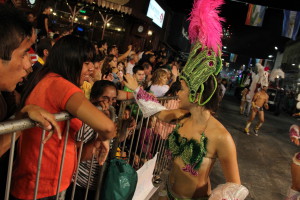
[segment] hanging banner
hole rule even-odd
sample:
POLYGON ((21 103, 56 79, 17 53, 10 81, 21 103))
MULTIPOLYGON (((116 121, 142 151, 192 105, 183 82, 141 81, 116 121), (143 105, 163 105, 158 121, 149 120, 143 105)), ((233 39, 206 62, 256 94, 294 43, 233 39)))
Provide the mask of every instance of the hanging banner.
POLYGON ((231 53, 230 56, 230 62, 236 62, 237 56, 237 54, 231 53))
POLYGON ((253 4, 249 4, 247 16, 245 24, 247 25, 256 26, 262 26, 264 16, 266 8, 265 6, 255 5, 253 4))
POLYGON ((294 40, 295 40, 299 29, 300 23, 300 12, 294 11, 285 10, 283 11, 284 13, 283 25, 282 32, 282 36, 290 38, 294 40))
POLYGON ((250 58, 248 63, 247 67, 250 67, 252 60, 252 58, 250 58))
POLYGON ((256 63, 258 63, 262 64, 264 60, 265 59, 255 59, 256 61, 256 63))

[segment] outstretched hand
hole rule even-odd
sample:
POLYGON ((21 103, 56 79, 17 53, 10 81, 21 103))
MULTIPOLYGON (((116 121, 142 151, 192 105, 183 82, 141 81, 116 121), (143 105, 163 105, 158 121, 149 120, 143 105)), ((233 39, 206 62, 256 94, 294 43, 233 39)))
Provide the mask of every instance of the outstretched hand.
POLYGON ((177 67, 178 66, 174 65, 172 67, 172 75, 173 73, 174 77, 178 77, 179 76, 179 72, 177 67))
POLYGON ((124 81, 123 81, 124 83, 129 89, 134 91, 135 90, 139 87, 137 80, 131 75, 129 74, 125 74, 124 77, 124 81))
POLYGON ((54 115, 50 113, 42 108, 36 105, 26 105, 20 112, 21 115, 27 114, 29 118, 38 123, 37 125, 49 132, 49 133, 46 137, 43 142, 45 143, 50 139, 54 132, 55 130, 58 135, 58 139, 62 139, 61 130, 56 121, 54 115))

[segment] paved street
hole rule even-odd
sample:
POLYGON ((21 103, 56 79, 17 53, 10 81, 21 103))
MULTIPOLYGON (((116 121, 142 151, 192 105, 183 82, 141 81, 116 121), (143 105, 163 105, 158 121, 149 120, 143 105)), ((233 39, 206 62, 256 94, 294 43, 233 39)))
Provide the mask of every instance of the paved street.
MULTIPOLYGON (((246 122, 247 117, 239 114, 239 101, 234 97, 225 96, 225 97, 217 114, 219 119, 232 135, 237 147, 239 168, 243 186, 244 185, 249 189, 250 193, 247 200, 283 200, 291 181, 290 166, 291 158, 299 149, 289 141, 288 132, 290 125, 297 122, 297 120, 282 112, 279 116, 275 116, 270 112, 265 112, 265 122, 261 129, 258 137, 253 134, 253 129, 257 122, 256 120, 252 123, 251 130, 252 135, 248 136, 242 132, 246 122)), ((218 161, 217 161, 211 174, 211 179, 213 187, 225 181, 218 161)), ((155 199, 156 194, 152 199, 155 199)))
MULTIPOLYGON (((248 136, 242 131, 248 118, 239 114, 239 103, 236 98, 227 96, 223 101, 220 109, 218 113, 218 118, 232 135, 237 147, 239 168, 242 182, 249 190, 250 194, 247 200, 283 200, 291 181, 290 166, 291 158, 299 149, 289 141, 288 132, 290 125, 297 122, 297 120, 282 112, 279 116, 275 116, 271 112, 265 111, 265 122, 261 129, 258 137, 253 134, 253 129, 256 124, 256 120, 251 126, 252 135, 248 136)), ((224 181, 220 167, 217 162, 213 170, 211 178, 214 185, 224 181)))

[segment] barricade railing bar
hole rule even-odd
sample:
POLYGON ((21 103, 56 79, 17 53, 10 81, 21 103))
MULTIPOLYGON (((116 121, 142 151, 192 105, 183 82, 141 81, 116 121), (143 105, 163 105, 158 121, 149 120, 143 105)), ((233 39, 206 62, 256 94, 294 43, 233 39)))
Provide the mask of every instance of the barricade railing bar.
MULTIPOLYGON (((121 102, 118 118, 122 119, 125 109, 129 107, 136 123, 136 128, 133 133, 130 134, 126 133, 125 136, 121 136, 121 138, 126 138, 122 141, 120 141, 121 155, 126 154, 126 158, 131 165, 136 169, 139 169, 145 162, 153 157, 157 153, 158 155, 156 165, 153 174, 156 177, 160 177, 159 176, 166 168, 169 164, 168 159, 168 153, 166 153, 165 145, 167 136, 171 131, 172 129, 162 125, 159 130, 155 130, 156 127, 159 127, 160 121, 153 116, 144 119, 140 109, 136 105, 133 100, 127 100, 121 102), (146 132, 148 131, 149 135, 148 136, 146 132), (150 122, 152 124, 149 126, 150 122)), ((158 98, 159 102, 163 105, 172 102, 166 107, 170 107, 173 109, 178 108, 178 103, 176 107, 175 104, 179 102, 177 102, 177 97, 171 96, 173 97, 164 97, 158 98)), ((118 127, 122 127, 125 120, 118 120, 118 127)), ((119 137, 124 133, 119 132, 119 137)))
MULTIPOLYGON (((118 131, 117 138, 112 140, 110 152, 108 158, 109 159, 116 157, 117 149, 121 149, 119 153, 121 158, 124 157, 127 162, 136 170, 143 166, 145 162, 150 159, 156 154, 158 154, 155 168, 153 174, 154 177, 158 177, 165 170, 169 163, 168 155, 166 152, 165 145, 167 134, 169 134, 171 129, 167 126, 163 124, 153 116, 146 118, 144 118, 140 110, 134 100, 126 100, 120 102, 120 106, 118 116, 116 115, 114 107, 110 107, 110 118, 117 123, 118 131), (123 119, 124 112, 130 106, 131 121, 135 121, 136 126, 128 131, 128 119, 123 119)), ((37 123, 29 119, 22 119, 20 120, 13 120, 0 123, 0 135, 11 134, 11 141, 15 141, 16 137, 16 132, 35 127, 37 127, 37 123)), ((72 116, 66 112, 55 114, 55 119, 58 121, 67 121, 65 132, 64 144, 60 166, 58 181, 56 192, 56 200, 61 199, 61 195, 65 195, 59 192, 61 183, 62 175, 70 125, 70 120, 72 116)), ((14 156, 15 146, 15 142, 11 142, 5 194, 5 200, 9 200, 10 187, 11 183, 11 178, 14 156)), ((41 167, 43 156, 44 143, 41 142, 37 166, 36 180, 36 184, 34 192, 34 199, 37 199, 41 167)), ((74 200, 76 185, 78 177, 78 171, 84 145, 83 142, 77 141, 81 143, 78 148, 78 161, 73 178, 73 183, 71 199, 74 200)), ((103 166, 100 167, 100 171, 97 178, 97 185, 95 195, 95 199, 99 199, 101 192, 105 170, 107 166, 108 166, 106 161, 103 166)), ((176 104, 177 97, 163 97, 158 99, 161 104, 164 105, 168 104, 168 107, 176 108, 175 104, 176 104)), ((85 199, 88 199, 88 191, 90 186, 92 166, 94 161, 95 156, 93 153, 87 180, 87 186, 85 195, 85 199)), ((46 132, 44 129, 41 135, 41 141, 45 139, 46 132)))

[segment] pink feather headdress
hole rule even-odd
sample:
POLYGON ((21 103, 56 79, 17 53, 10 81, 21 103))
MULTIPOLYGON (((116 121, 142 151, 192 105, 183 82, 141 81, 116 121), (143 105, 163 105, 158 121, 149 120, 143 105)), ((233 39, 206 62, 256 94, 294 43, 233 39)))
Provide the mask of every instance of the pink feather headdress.
POLYGON ((193 8, 188 19, 190 20, 189 31, 189 37, 192 43, 195 43, 198 39, 202 45, 206 46, 211 49, 212 49, 217 55, 222 46, 221 38, 222 32, 222 27, 220 22, 225 20, 218 16, 219 12, 218 8, 223 4, 223 0, 195 0, 194 3, 193 8))

